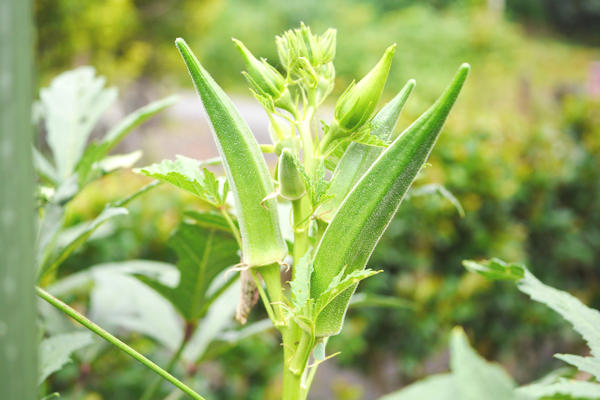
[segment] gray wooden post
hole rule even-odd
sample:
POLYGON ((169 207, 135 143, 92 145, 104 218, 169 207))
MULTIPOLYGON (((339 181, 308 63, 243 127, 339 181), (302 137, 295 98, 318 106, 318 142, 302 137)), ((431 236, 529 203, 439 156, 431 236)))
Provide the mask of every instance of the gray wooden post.
POLYGON ((33 196, 34 188, 31 149, 32 138, 31 109, 33 73, 32 64, 32 17, 31 0, 0 0, 0 400, 34 400, 37 396, 37 342, 35 325, 34 273, 34 205, 33 196))

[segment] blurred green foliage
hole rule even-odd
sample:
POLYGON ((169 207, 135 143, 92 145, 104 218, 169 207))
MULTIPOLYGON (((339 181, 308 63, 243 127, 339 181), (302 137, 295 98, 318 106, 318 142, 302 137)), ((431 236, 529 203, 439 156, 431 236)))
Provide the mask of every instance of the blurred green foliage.
MULTIPOLYGON (((397 296, 415 302, 414 310, 363 308, 352 311, 343 333, 332 340, 332 351, 343 350, 337 362, 369 372, 383 360, 391 360, 395 377, 381 383, 381 389, 428 374, 426 361, 436 357, 446 346, 447 333, 453 325, 463 325, 485 358, 502 361, 519 381, 530 381, 557 364, 550 355, 571 346, 559 318, 542 306, 524 305, 511 284, 490 285, 475 274, 463 274, 461 260, 494 256, 528 263, 534 274, 549 284, 576 294, 592 307, 600 307, 600 201, 600 99, 592 94, 591 62, 600 58, 599 49, 533 34, 487 9, 487 2, 478 0, 382 1, 340 1, 212 0, 200 1, 118 0, 81 2, 37 0, 39 73, 42 81, 74 64, 91 63, 113 80, 125 84, 136 80, 175 83, 187 78, 172 43, 176 35, 185 37, 217 81, 228 89, 247 93, 240 72, 244 66, 229 38, 242 37, 254 54, 277 60, 272 36, 305 20, 317 33, 332 25, 339 30, 336 91, 346 86, 353 77, 362 76, 385 47, 396 40, 399 44, 385 95, 390 98, 410 77, 418 82, 400 127, 406 126, 435 96, 459 63, 467 61, 473 65, 472 77, 418 185, 442 182, 461 202, 467 214, 463 219, 447 201, 436 195, 411 198, 404 203, 369 264, 386 272, 366 282, 360 290, 397 296)), ((130 206, 131 215, 107 237, 93 241, 64 264, 63 271, 74 271, 100 262, 134 258, 174 261, 174 255, 164 243, 186 209, 203 207, 191 197, 159 187, 130 206)), ((220 356, 217 370, 228 377, 224 384, 215 371, 213 398, 267 398, 277 372, 272 366, 268 348, 277 344, 255 338, 243 343, 241 348, 220 356)), ((593 0, 573 2, 506 1, 507 16, 563 28, 551 15, 566 19, 581 32, 597 15, 593 0), (550 7, 568 7, 577 12, 551 11, 550 7)), ((142 186, 145 179, 120 173, 89 186, 70 209, 67 220, 74 224, 98 213, 106 200, 113 200, 142 186)), ((129 387, 126 381, 99 382, 98 391, 110 396, 115 387, 129 387)), ((99 364, 106 372, 125 360, 109 359, 99 364)), ((127 374, 116 374, 113 379, 127 380, 127 374)))

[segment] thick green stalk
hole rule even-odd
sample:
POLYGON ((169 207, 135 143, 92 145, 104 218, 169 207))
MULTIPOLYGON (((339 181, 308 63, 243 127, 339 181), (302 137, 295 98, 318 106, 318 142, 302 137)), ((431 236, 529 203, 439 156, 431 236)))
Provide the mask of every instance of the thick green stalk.
POLYGON ((189 387, 153 362, 99 326, 72 308, 43 289, 36 287, 36 291, 38 296, 94 333, 124 352, 168 381, 192 398, 198 400, 205 400, 205 398, 198 394, 189 387))
POLYGON ((292 320, 282 331, 283 346, 284 352, 283 356, 284 360, 282 390, 282 400, 303 400, 302 393, 302 388, 301 384, 302 380, 302 373, 298 373, 294 371, 291 365, 297 350, 299 337, 302 334, 300 329, 292 320))
MULTIPOLYGON (((331 281, 344 268, 347 273, 364 268, 371 254, 397 210, 414 179, 426 161, 436 141, 442 127, 467 77, 470 67, 466 64, 461 66, 449 87, 432 106, 383 152, 345 198, 327 228, 315 252, 314 260, 314 272, 311 278, 311 297, 316 298, 327 289, 331 281)), ((321 313, 317 319, 316 330, 317 336, 329 336, 337 334, 341 329, 350 298, 356 288, 356 284, 336 297, 321 313)))
POLYGON ((268 300, 273 310, 273 317, 276 319, 271 318, 274 325, 279 329, 283 323, 283 314, 282 310, 283 300, 283 295, 282 291, 280 265, 279 263, 274 263, 267 266, 260 267, 259 271, 267 289, 268 300))
POLYGON ((183 39, 178 38, 175 43, 185 63, 211 122, 214 136, 234 198, 242 241, 242 262, 250 267, 266 265, 283 260, 287 252, 287 247, 281 235, 275 199, 267 199, 274 191, 273 183, 261 150, 247 124, 243 119, 229 98, 202 66, 183 39))
POLYGON ((0 193, 0 241, 2 248, 0 255, 0 397, 4 400, 37 400, 37 348, 35 296, 33 292, 35 243, 33 211, 34 207, 34 179, 31 150, 32 138, 31 111, 33 78, 32 0, 2 0, 0 4, 0 75, 1 79, 0 90, 0 175, 2 182, 0 193))

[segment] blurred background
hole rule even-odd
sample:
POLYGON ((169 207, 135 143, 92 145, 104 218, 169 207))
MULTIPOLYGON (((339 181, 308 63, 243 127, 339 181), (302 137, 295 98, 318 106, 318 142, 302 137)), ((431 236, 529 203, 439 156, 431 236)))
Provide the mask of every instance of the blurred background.
MULTIPOLYGON (((466 214, 462 218, 448 201, 436 195, 413 197, 405 201, 369 264, 386 271, 362 284, 361 292, 393 296, 401 300, 394 308, 356 307, 350 314, 342 334, 331 340, 331 351, 343 352, 320 369, 312 399, 374 399, 426 375, 447 370, 447 337, 452 326, 462 325, 480 354, 502 363, 519 382, 528 382, 561 365, 551 355, 557 352, 578 352, 584 345, 556 314, 520 295, 512 284, 490 283, 463 270, 462 259, 496 257, 526 263, 542 281, 573 293, 593 308, 600 308, 600 52, 600 0, 328 0, 284 1, 266 0, 34 0, 37 29, 37 76, 40 87, 47 85, 56 74, 80 65, 91 65, 120 91, 120 104, 104 116, 106 126, 137 107, 169 94, 178 94, 181 101, 128 137, 121 147, 127 150, 144 149, 143 165, 180 154, 205 159, 216 154, 205 117, 172 40, 184 36, 207 69, 232 97, 262 143, 268 142, 266 117, 247 89, 240 73, 244 66, 230 38, 239 38, 256 54, 276 63, 275 35, 306 22, 317 34, 329 27, 337 28, 336 87, 331 103, 350 82, 366 73, 390 43, 399 44, 384 97, 389 100, 411 77, 418 82, 398 128, 404 128, 438 96, 462 61, 472 64, 472 74, 446 126, 419 184, 441 183, 462 202, 466 214)), ((66 262, 61 271, 66 275, 98 263, 140 258, 173 262, 176 254, 164 244, 185 210, 202 206, 172 188, 161 187, 131 204, 132 215, 108 235, 91 242, 66 262)), ((272 332, 250 338, 198 366, 211 399, 271 399, 277 393, 279 358, 277 335, 272 332)), ((114 350, 100 356, 91 367, 74 363, 51 379, 51 387, 74 399, 130 399, 138 397, 151 373, 114 350)), ((99 214, 105 202, 130 194, 149 180, 125 171, 91 184, 69 209, 68 222, 73 225, 99 214)), ((163 356, 152 339, 132 333, 134 345, 160 361, 163 356)), ((263 319, 264 310, 256 309, 251 319, 263 319)))

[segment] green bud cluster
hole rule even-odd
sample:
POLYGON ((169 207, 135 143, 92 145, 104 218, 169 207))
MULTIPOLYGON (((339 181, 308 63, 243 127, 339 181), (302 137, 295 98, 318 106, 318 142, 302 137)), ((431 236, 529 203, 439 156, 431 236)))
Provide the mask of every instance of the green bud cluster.
POLYGON ((335 56, 336 44, 336 29, 329 29, 322 35, 314 35, 311 31, 311 29, 302 23, 300 28, 286 31, 280 36, 276 36, 276 44, 280 60, 285 69, 290 73, 298 72, 298 70, 304 68, 299 61, 307 62, 309 66, 314 68, 332 62, 335 56))

